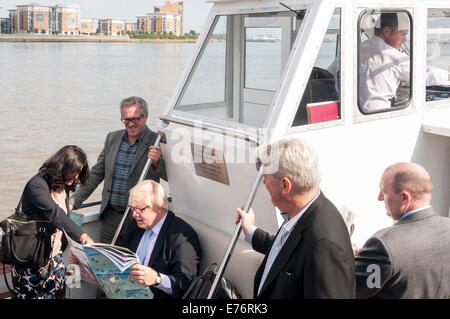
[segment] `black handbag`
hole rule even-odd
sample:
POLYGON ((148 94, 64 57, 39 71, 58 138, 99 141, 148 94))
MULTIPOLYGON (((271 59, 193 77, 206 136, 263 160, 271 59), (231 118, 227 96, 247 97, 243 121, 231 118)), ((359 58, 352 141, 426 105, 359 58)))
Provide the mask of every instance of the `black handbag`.
MULTIPOLYGON (((202 275, 195 277, 192 281, 188 289, 185 293, 182 299, 207 299, 209 293, 215 278, 217 274, 216 267, 217 265, 214 263, 207 268, 202 275)), ((212 299, 241 299, 240 295, 236 289, 228 279, 222 277, 220 282, 212 299)))
POLYGON ((22 197, 14 214, 3 220, 0 224, 1 230, 3 233, 1 237, 0 248, 0 263, 29 268, 38 268, 44 266, 49 260, 52 250, 51 237, 57 228, 49 221, 42 219, 32 219, 22 212, 22 197))

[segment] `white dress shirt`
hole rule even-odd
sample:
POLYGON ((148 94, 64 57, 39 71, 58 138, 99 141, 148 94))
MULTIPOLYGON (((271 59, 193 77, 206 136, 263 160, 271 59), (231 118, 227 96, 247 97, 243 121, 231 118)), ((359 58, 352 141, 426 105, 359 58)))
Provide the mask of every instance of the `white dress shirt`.
MULTIPOLYGON (((362 43, 360 49, 360 74, 359 99, 361 107, 368 112, 391 107, 390 99, 395 97, 397 89, 401 81, 410 81, 410 56, 389 45, 380 37, 374 35, 371 39, 362 43)), ((450 85, 448 78, 448 71, 433 67, 426 67, 427 77, 426 82, 428 86, 433 85, 450 85)))
MULTIPOLYGON (((145 257, 141 265, 147 265, 151 257, 157 239, 162 227, 167 216, 167 213, 154 227, 150 229, 153 233, 150 240, 145 257)), ((161 283, 153 286, 161 290, 170 295, 172 294, 172 290, 170 278, 166 275, 161 273, 161 283)), ((143 243, 145 238, 145 231, 136 250, 138 252, 140 247, 143 243)), ((148 231, 150 230, 146 230, 146 232, 148 231)))

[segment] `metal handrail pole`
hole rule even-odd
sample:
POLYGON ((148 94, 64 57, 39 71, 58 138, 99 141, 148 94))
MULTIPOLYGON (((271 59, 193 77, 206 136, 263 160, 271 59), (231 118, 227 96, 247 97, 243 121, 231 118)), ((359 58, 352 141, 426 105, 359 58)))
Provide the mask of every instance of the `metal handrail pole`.
POLYGON ((94 206, 101 205, 101 201, 97 201, 93 202, 87 203, 81 205, 79 208, 80 209, 94 206))
MULTIPOLYGON (((129 212, 129 208, 127 204, 127 207, 124 213, 120 223, 117 229, 113 239, 110 245, 114 245, 119 235, 129 212)), ((152 162, 150 158, 148 158, 146 163, 137 183, 138 184, 142 181, 147 174, 151 166, 151 162, 152 162)), ((156 140, 153 146, 158 146, 160 142, 162 134, 161 136, 158 131, 158 135, 156 140)))
MULTIPOLYGON (((208 295, 206 299, 212 299, 217 289, 219 283, 224 273, 226 267, 229 261, 234 248, 239 236, 242 229, 242 224, 240 220, 239 223, 236 225, 234 233, 223 258, 212 285, 208 295)), ((251 190, 244 207, 244 212, 247 213, 250 208, 252 204, 258 188, 263 176, 262 171, 263 173, 263 165, 261 165, 260 169, 259 169, 251 190)))

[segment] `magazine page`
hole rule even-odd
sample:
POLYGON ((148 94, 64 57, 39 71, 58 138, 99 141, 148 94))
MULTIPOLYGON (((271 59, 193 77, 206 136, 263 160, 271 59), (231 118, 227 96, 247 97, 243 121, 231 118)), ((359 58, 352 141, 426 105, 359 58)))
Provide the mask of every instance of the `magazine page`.
POLYGON ((125 248, 103 244, 83 245, 86 255, 91 268, 107 297, 111 299, 153 299, 153 294, 148 287, 132 280, 129 267, 134 264, 138 263, 138 256, 133 257, 134 253, 125 248), (130 266, 125 267, 126 264, 130 266))
POLYGON ((78 261, 78 265, 80 269, 82 279, 89 284, 93 286, 102 289, 98 282, 90 267, 88 259, 81 244, 73 240, 69 237, 64 230, 64 233, 68 242, 73 255, 78 261))

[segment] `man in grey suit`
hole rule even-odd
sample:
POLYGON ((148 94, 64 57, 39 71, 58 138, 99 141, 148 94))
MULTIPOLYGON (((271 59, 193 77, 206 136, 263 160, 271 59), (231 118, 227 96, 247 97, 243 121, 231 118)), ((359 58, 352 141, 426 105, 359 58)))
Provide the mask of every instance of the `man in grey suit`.
MULTIPOLYGON (((91 169, 90 177, 87 185, 80 187, 72 197, 71 202, 74 209, 78 209, 81 205, 92 193, 103 180, 104 182, 100 212, 100 218, 102 222, 100 242, 110 243, 122 218, 128 203, 128 193, 131 188, 136 185, 149 157, 152 161, 151 168, 145 178, 159 182, 160 178, 167 180, 164 161, 161 157, 161 150, 159 146, 153 146, 158 135, 149 129, 146 124, 148 117, 148 109, 146 101, 139 97, 132 96, 121 101, 120 107, 121 119, 126 129, 111 132, 107 135, 103 149, 98 157, 96 165, 91 169)), ((125 230, 132 218, 130 213, 122 229, 125 230)), ((124 239, 123 231, 117 241, 124 239)))
POLYGON ((386 168, 381 178, 379 200, 384 201, 388 215, 394 220, 395 224, 374 234, 364 245, 355 259, 355 263, 357 290, 357 298, 450 298, 450 219, 436 214, 430 205, 433 186, 430 174, 420 165, 413 163, 398 163, 386 168))

